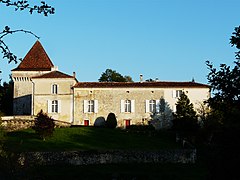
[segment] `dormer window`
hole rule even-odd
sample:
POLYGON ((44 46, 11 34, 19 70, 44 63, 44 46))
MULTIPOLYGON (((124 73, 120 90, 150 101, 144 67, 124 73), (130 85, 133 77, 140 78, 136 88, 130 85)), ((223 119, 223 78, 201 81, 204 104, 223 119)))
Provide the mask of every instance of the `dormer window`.
POLYGON ((52 87, 52 94, 58 94, 58 85, 57 84, 53 84, 52 87))

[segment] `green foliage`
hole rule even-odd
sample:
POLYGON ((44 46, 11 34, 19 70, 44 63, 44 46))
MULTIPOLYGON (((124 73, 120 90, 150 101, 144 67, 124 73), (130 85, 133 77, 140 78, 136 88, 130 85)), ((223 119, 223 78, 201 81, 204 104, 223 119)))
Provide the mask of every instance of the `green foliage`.
POLYGON ((106 71, 102 73, 101 77, 99 78, 99 82, 133 82, 131 77, 129 76, 123 76, 119 73, 114 70, 110 69, 106 69, 106 71))
MULTIPOLYGON (((236 58, 235 65, 232 69, 231 67, 226 65, 227 64, 220 64, 220 69, 218 70, 208 61, 206 62, 207 66, 210 71, 207 77, 210 84, 211 84, 214 95, 214 97, 210 98, 208 102, 211 107, 220 111, 226 115, 232 111, 234 109, 239 109, 240 105, 240 55, 240 51, 239 51, 237 52, 236 53, 236 58)), ((230 40, 230 43, 234 46, 239 50, 240 48, 240 26, 235 28, 235 32, 233 32, 233 35, 230 40)))
POLYGON ((107 118, 106 121, 106 127, 108 128, 112 128, 112 129, 116 128, 117 124, 117 120, 115 114, 113 113, 109 113, 107 118))
POLYGON ((195 118, 196 116, 196 112, 194 110, 193 105, 190 101, 187 95, 183 92, 178 100, 176 104, 176 114, 175 114, 177 119, 188 117, 191 118, 195 118))
POLYGON ((209 82, 212 87, 213 92, 214 96, 209 99, 208 103, 210 106, 212 111, 206 120, 206 122, 204 125, 204 129, 208 135, 208 145, 212 148, 208 150, 208 162, 212 179, 239 179, 240 177, 238 169, 234 169, 238 166, 240 159, 239 153, 240 149, 239 136, 240 138, 240 123, 239 119, 240 115, 240 53, 240 26, 236 27, 230 40, 231 45, 236 47, 238 50, 236 53, 236 60, 234 63, 234 67, 231 67, 225 64, 220 64, 220 68, 216 69, 209 61, 206 62, 207 66, 210 71, 207 77, 209 82))
POLYGON ((171 128, 177 132, 184 138, 186 138, 191 141, 191 137, 195 134, 199 127, 196 115, 196 113, 193 108, 193 104, 192 103, 191 104, 189 99, 185 93, 182 93, 176 104, 176 111, 175 116, 173 120, 173 127, 171 128))
POLYGON ((173 117, 173 113, 169 105, 162 96, 160 99, 159 108, 159 112, 154 112, 156 113, 151 114, 151 119, 150 123, 156 130, 163 129, 169 129, 171 126, 172 119, 173 117))
MULTIPOLYGON (((0 114, 0 162, 1 162, 6 159, 7 155, 4 144, 5 144, 6 138, 6 133, 3 127, 2 128, 2 124, 1 113, 0 114)), ((0 170, 2 167, 2 165, 0 165, 0 170)))
MULTIPOLYGON (((234 28, 235 32, 231 33, 233 34, 230 39, 230 43, 231 45, 237 47, 235 48, 240 49, 240 26, 234 28)), ((236 52, 236 59, 239 60, 240 58, 240 51, 236 52)))
POLYGON ((39 136, 40 138, 44 140, 48 137, 52 136, 53 134, 54 129, 55 125, 53 119, 50 117, 45 113, 44 114, 42 110, 38 113, 38 114, 35 120, 35 124, 33 128, 39 136))
POLYGON ((4 82, 2 87, 2 85, 0 85, 0 112, 1 112, 5 115, 12 115, 13 111, 12 113, 13 107, 13 83, 12 78, 9 82, 9 83, 4 82))

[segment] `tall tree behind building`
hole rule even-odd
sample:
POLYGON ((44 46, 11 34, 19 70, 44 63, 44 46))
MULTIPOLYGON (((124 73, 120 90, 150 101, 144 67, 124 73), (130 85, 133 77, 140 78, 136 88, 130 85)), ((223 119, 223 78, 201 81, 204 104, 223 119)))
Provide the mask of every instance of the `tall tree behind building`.
POLYGON ((106 69, 106 71, 102 73, 100 78, 98 79, 100 83, 101 82, 133 82, 132 78, 129 76, 124 76, 114 70, 110 69, 106 69))

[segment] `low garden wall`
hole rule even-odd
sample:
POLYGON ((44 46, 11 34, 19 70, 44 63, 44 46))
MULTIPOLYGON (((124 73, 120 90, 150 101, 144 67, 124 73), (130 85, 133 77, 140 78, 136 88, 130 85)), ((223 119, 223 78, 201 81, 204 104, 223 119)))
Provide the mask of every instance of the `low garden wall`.
POLYGON ((39 165, 60 165, 64 164, 73 165, 85 165, 98 164, 102 164, 133 163, 195 163, 196 159, 196 149, 177 149, 175 150, 170 150, 150 151, 152 152, 146 151, 125 151, 121 150, 103 151, 82 151, 60 152, 26 152, 19 154, 18 162, 21 166, 25 167, 29 167, 39 165))
MULTIPOLYGON (((27 129, 33 126, 34 126, 36 116, 3 116, 5 117, 1 117, 2 124, 3 128, 4 128, 8 131, 14 131, 23 129, 27 129)), ((70 127, 71 125, 72 124, 67 122, 56 120, 54 120, 55 126, 56 127, 70 127)))

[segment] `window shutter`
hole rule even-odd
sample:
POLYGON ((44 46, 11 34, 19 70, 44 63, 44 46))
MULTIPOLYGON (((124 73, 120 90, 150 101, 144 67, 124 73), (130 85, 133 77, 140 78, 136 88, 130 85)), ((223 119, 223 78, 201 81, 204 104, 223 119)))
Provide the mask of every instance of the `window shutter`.
POLYGON ((156 112, 159 113, 160 111, 160 100, 156 100, 156 112))
POLYGON ((58 100, 58 113, 61 113, 61 100, 58 100))
POLYGON ((53 84, 51 84, 51 92, 50 90, 51 93, 49 94, 53 94, 53 84))
POLYGON ((84 100, 83 103, 83 112, 86 113, 88 112, 88 100, 84 100))
POLYGON ((51 100, 47 100, 47 105, 48 113, 52 113, 52 101, 51 100))
POLYGON ((57 84, 57 93, 55 94, 59 94, 59 84, 57 84))
POLYGON ((146 108, 145 106, 145 109, 147 114, 150 110, 149 109, 149 100, 146 100, 145 103, 146 108))
POLYGON ((94 113, 98 113, 98 100, 94 100, 94 113))
POLYGON ((172 97, 175 98, 176 98, 176 90, 173 90, 172 93, 172 97))
POLYGON ((131 112, 135 112, 135 100, 131 100, 131 112))
POLYGON ((120 109, 121 114, 122 113, 125 112, 125 100, 121 100, 120 109))

